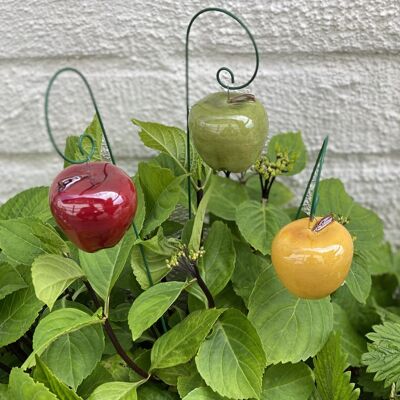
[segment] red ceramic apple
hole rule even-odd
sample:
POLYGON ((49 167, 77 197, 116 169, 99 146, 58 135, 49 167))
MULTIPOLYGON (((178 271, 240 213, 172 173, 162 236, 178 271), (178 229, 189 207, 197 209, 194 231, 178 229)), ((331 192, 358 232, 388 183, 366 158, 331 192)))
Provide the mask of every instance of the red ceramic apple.
POLYGON ((91 162, 87 163, 71 165, 62 171, 55 179, 50 187, 49 198, 51 211, 57 223, 67 236, 76 246, 85 251, 92 252, 105 248, 112 247, 118 243, 133 221, 137 206, 137 199, 135 186, 128 175, 118 167, 106 162, 91 162))

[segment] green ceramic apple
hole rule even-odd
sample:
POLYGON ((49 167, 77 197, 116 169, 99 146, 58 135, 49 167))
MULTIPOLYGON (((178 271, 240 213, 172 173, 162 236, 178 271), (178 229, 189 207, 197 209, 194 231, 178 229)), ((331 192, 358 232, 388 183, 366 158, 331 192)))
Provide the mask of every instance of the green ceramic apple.
POLYGON ((268 117, 263 105, 252 95, 228 93, 224 92, 218 92, 209 95, 198 102, 192 108, 189 115, 189 129, 195 146, 202 159, 212 168, 216 170, 224 170, 234 172, 241 172, 253 165, 263 149, 268 133, 268 117))

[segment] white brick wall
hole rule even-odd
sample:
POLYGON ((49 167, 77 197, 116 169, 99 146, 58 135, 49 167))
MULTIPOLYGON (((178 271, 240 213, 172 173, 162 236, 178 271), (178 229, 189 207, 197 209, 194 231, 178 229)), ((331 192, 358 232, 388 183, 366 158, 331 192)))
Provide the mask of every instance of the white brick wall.
MULTIPOLYGON (((112 141, 115 153, 122 166, 133 172, 138 161, 148 156, 129 121, 131 117, 184 126, 185 118, 184 85, 184 43, 186 27, 192 15, 207 5, 223 7, 242 17, 256 38, 261 56, 260 72, 251 89, 264 103, 269 113, 272 132, 301 129, 313 159, 326 133, 332 136, 324 176, 338 176, 358 201, 377 210, 385 221, 387 238, 400 246, 400 2, 396 0, 244 0, 215 1, 209 4, 203 1, 155 0, 80 0, 0 0, 0 202, 22 189, 35 185, 48 184, 62 165, 47 140, 43 116, 43 95, 49 78, 60 66, 73 66, 82 70, 91 82, 112 141)), ((235 71, 238 82, 247 80, 254 68, 251 44, 242 29, 227 17, 219 14, 205 14, 195 23, 192 33, 191 84, 192 102, 209 92, 219 90, 214 77, 219 66, 227 65, 235 71)), ((77 78, 67 75, 53 91, 52 120, 61 144, 66 135, 79 132, 91 118, 92 112, 85 92, 77 78)), ((308 176, 309 169, 293 181, 299 194, 308 176)))

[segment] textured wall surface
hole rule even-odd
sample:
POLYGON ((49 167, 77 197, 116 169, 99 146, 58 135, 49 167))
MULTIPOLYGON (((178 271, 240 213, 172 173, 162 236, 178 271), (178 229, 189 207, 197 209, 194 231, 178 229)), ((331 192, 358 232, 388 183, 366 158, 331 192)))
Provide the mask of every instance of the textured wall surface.
MULTIPOLYGON (((62 166, 46 138, 43 114, 43 98, 48 79, 61 66, 73 66, 82 70, 91 82, 118 160, 122 166, 133 172, 138 161, 152 154, 142 146, 130 121, 132 117, 185 127, 184 44, 186 27, 192 15, 205 6, 222 6, 242 17, 256 38, 261 56, 260 71, 250 90, 264 102, 269 113, 271 132, 301 129, 313 160, 325 134, 329 134, 331 139, 324 175, 339 177, 356 200, 378 211, 385 222, 387 239, 400 246, 400 2, 396 0, 244 0, 217 1, 142 0, 79 0, 0 0, 0 202, 26 187, 48 184, 62 166)), ((235 71, 238 83, 247 80, 254 68, 254 57, 249 39, 237 23, 220 14, 205 14, 194 24, 191 36, 191 60, 190 65, 191 103, 219 87, 214 78, 218 67, 227 66, 235 71)), ((79 133, 91 118, 92 111, 85 91, 76 77, 67 75, 55 85, 51 110, 52 124, 61 145, 66 135, 79 133)), ((299 194, 310 171, 310 167, 292 182, 299 194)))

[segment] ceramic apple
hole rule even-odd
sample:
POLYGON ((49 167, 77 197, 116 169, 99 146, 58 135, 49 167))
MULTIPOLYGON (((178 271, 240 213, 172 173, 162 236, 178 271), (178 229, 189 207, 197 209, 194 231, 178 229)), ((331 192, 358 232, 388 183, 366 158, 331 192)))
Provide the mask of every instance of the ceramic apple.
POLYGON ((283 227, 273 240, 271 253, 272 263, 280 280, 289 291, 299 297, 309 299, 319 299, 329 295, 341 286, 349 272, 353 256, 353 241, 351 235, 344 226, 335 221, 325 222, 319 217, 311 223, 308 217, 294 221, 283 227), (314 228, 320 222, 320 230, 314 228))
POLYGON ((57 223, 71 242, 84 251, 93 252, 116 245, 121 239, 133 220, 137 206, 137 199, 135 186, 128 175, 118 167, 106 162, 90 162, 88 163, 71 165, 58 174, 50 187, 49 200, 51 211, 57 223))
POLYGON ((263 106, 253 95, 219 92, 210 95, 196 103, 192 108, 189 115, 189 128, 195 147, 205 163, 215 170, 224 170, 234 172, 241 172, 253 165, 263 149, 268 133, 268 120, 266 112, 263 106))

